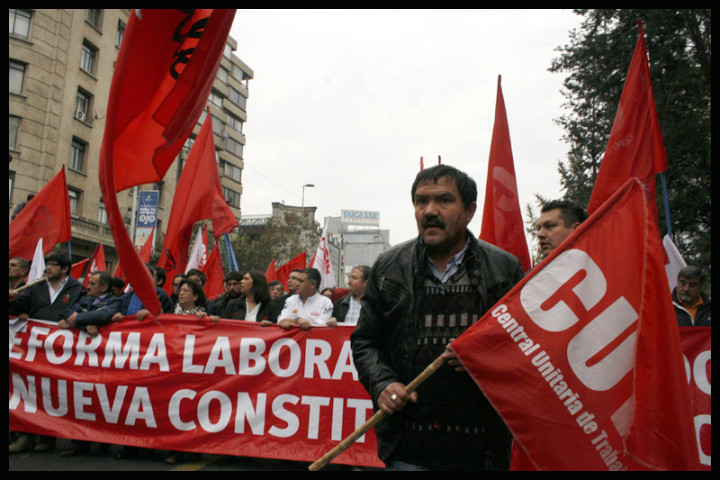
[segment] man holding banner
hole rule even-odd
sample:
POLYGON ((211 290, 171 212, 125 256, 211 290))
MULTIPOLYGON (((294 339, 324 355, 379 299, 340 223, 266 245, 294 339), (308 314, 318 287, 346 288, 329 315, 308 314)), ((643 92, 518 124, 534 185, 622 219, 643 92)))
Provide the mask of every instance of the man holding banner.
POLYGON ((457 337, 480 317, 523 277, 518 259, 476 237, 466 229, 476 210, 477 186, 465 173, 446 165, 440 165, 418 172, 411 191, 419 234, 418 238, 394 247, 381 255, 372 268, 358 324, 351 337, 354 362, 361 380, 377 407, 389 415, 375 427, 379 457, 392 469, 447 470, 489 470, 508 469, 511 437, 501 418, 466 373, 454 369, 455 361, 441 368, 411 395, 405 393, 405 386, 439 355, 453 338, 457 337))

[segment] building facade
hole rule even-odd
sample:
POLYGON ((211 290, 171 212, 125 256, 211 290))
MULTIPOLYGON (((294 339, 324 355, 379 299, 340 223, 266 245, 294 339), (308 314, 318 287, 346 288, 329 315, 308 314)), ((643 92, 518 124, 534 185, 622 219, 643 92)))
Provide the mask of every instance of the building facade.
MULTIPOLYGON (((9 38, 9 127, 10 131, 9 194, 9 217, 17 204, 38 191, 65 165, 71 209, 72 236, 71 251, 74 263, 91 256, 97 244, 103 244, 110 272, 117 266, 117 257, 98 181, 98 161, 105 123, 106 110, 115 61, 130 13, 128 9, 10 9, 9 38)), ((212 116, 219 173, 226 200, 237 216, 241 215, 240 199, 242 192, 243 148, 246 142, 243 127, 247 119, 248 83, 254 72, 232 52, 238 47, 234 39, 228 38, 224 54, 207 104, 212 116)), ((157 231, 162 232, 169 216, 176 185, 183 165, 207 113, 203 113, 189 140, 162 181, 152 185, 142 185, 139 190, 159 190, 157 231)), ((128 232, 133 224, 133 207, 137 196, 134 188, 118 194, 118 203, 125 216, 128 232)), ((162 245, 163 235, 156 235, 156 249, 162 245)), ((67 253, 68 245, 58 245, 57 250, 67 253)))

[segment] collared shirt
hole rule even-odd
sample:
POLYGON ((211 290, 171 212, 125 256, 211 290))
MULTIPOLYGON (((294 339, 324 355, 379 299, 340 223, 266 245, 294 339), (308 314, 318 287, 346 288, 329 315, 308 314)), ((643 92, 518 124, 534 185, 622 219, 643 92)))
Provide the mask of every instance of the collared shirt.
POLYGON ((427 258, 428 266, 435 277, 443 284, 447 282, 458 269, 468 248, 469 242, 466 243, 463 249, 449 259, 447 263, 445 271, 441 272, 428 256, 427 258))
POLYGON ((107 297, 111 293, 107 293, 95 298, 92 303, 92 305, 94 305, 100 302, 107 297))
POLYGON ((54 289, 52 285, 48 279, 47 281, 48 291, 50 298, 50 303, 53 304, 58 295, 62 290, 68 282, 69 276, 66 276, 58 285, 57 289, 54 289))
POLYGON ((358 321, 361 308, 361 304, 351 294, 349 303, 349 307, 344 320, 341 324, 348 325, 356 325, 358 321))
POLYGON ((295 320, 299 318, 303 318, 310 321, 312 326, 326 325, 328 320, 332 317, 333 305, 330 299, 318 293, 310 297, 303 303, 301 298, 297 293, 287 298, 283 309, 278 317, 278 323, 282 320, 288 318, 295 320))

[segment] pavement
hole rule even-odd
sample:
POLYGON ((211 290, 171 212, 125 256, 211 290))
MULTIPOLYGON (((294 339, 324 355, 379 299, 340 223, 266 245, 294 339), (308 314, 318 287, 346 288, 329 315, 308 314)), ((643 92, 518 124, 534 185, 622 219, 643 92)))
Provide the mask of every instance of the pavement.
MULTIPOLYGON (((56 447, 53 451, 43 452, 28 451, 9 455, 9 471, 129 471, 299 471, 307 471, 310 462, 301 462, 282 460, 203 454, 197 458, 181 461, 172 465, 166 463, 165 458, 170 454, 167 450, 143 450, 140 454, 130 458, 116 459, 116 454, 122 450, 120 446, 114 445, 104 449, 93 443, 90 453, 68 457, 61 457, 60 452, 70 449, 70 441, 66 439, 57 439, 56 447)), ((350 471, 354 469, 349 466, 332 464, 325 467, 322 471, 350 471)), ((363 470, 379 470, 374 468, 367 468, 363 470)))

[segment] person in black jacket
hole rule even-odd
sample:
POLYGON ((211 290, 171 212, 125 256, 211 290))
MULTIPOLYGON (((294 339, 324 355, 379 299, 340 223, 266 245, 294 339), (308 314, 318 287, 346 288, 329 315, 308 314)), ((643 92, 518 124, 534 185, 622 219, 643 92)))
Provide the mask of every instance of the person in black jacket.
POLYGON ((263 272, 252 270, 243 275, 240 288, 241 296, 228 302, 223 318, 251 321, 255 321, 261 324, 261 326, 266 326, 273 323, 269 318, 271 314, 272 303, 270 298, 267 280, 263 272))
POLYGON ((120 311, 122 300, 110 292, 112 277, 107 271, 97 271, 89 274, 87 294, 83 297, 68 310, 66 318, 59 322, 60 328, 77 328, 86 331, 89 335, 94 336, 98 334, 98 328, 111 322, 113 316, 120 311))
POLYGON ((672 293, 672 297, 677 320, 679 326, 711 326, 711 299, 701 291, 704 278, 702 270, 698 267, 694 266, 685 266, 678 272, 677 285, 672 293))
POLYGON ((415 239, 396 246, 381 254, 372 267, 358 323, 351 336, 353 359, 361 381, 377 407, 388 415, 375 426, 379 456, 389 470, 499 470, 509 468, 512 437, 504 423, 474 382, 447 348, 448 344, 476 321, 521 279, 523 275, 518 258, 479 239, 466 228, 476 210, 477 189, 474 181, 464 173, 446 164, 419 171, 411 190, 419 236, 415 239), (404 387, 441 354, 449 360, 411 394, 407 394, 404 387))
MULTIPOLYGON (((86 290, 78 281, 69 275, 72 263, 68 255, 57 253, 51 253, 45 259, 45 281, 33 285, 19 293, 10 290, 9 314, 18 316, 20 318, 31 318, 58 322, 66 317, 68 309, 86 294, 86 290)), ((55 438, 47 436, 18 433, 17 439, 9 447, 9 453, 17 453, 30 449, 37 451, 43 451, 52 450, 55 445, 55 438)))
POLYGON ((370 273, 370 267, 365 265, 359 265, 352 268, 348 281, 349 293, 335 301, 333 309, 333 316, 338 324, 345 325, 356 325, 358 320, 361 307, 360 302, 365 292, 370 273))

